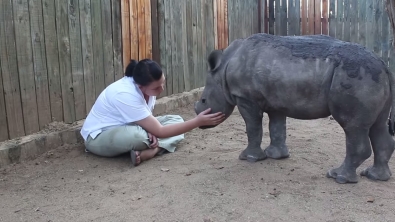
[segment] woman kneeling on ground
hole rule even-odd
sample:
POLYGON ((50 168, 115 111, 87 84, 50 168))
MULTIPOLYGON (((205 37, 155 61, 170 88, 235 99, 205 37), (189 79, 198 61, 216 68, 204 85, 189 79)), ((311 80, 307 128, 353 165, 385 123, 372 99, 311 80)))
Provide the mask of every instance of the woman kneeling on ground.
POLYGON ((124 77, 105 88, 100 94, 88 115, 81 130, 81 134, 85 141, 86 150, 100 156, 111 157, 130 152, 133 166, 137 166, 142 162, 150 159, 167 151, 174 152, 178 143, 184 139, 184 133, 200 126, 209 125, 216 125, 220 123, 225 119, 222 113, 209 114, 210 109, 203 112, 194 118, 188 121, 184 121, 179 115, 170 115, 154 117, 152 113, 157 96, 164 91, 165 77, 159 65, 155 62, 149 59, 145 59, 138 62, 134 60, 130 62, 126 69, 124 77))

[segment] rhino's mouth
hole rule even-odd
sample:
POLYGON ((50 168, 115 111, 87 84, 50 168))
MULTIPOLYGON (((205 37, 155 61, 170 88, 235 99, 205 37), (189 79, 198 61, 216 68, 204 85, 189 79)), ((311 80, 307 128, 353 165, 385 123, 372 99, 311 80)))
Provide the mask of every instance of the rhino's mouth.
POLYGON ((213 128, 217 125, 213 125, 211 126, 201 126, 198 128, 202 129, 206 129, 213 128))

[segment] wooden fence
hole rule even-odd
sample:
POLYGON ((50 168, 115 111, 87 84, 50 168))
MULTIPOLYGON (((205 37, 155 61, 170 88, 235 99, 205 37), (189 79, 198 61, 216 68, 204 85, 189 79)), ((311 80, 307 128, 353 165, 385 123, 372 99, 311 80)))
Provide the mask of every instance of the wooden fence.
POLYGON ((389 20, 382 0, 17 0, 2 0, 0 4, 0 142, 36 132, 45 128, 47 124, 56 121, 71 123, 86 117, 99 93, 109 84, 122 77, 124 69, 131 59, 151 58, 160 63, 165 73, 167 80, 166 90, 162 96, 188 91, 204 85, 207 66, 206 61, 208 55, 212 50, 224 48, 235 39, 246 37, 254 33, 263 32, 278 35, 294 35, 325 34, 344 40, 363 44, 381 56, 395 73, 395 57, 392 45, 394 39, 390 30, 389 20))
POLYGON ((71 123, 85 118, 96 98, 105 86, 122 77, 122 48, 120 0, 2 0, 0 4, 0 141, 35 133, 45 128, 46 124, 56 121, 71 123))

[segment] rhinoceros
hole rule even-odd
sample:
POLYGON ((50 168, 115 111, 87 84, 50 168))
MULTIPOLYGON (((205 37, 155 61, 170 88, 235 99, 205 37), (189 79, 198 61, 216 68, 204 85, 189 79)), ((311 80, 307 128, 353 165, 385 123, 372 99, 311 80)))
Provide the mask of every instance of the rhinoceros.
POLYGON ((358 183, 357 168, 374 152, 374 164, 362 171, 361 175, 373 180, 387 181, 392 175, 388 163, 394 150, 395 146, 387 125, 388 119, 392 132, 394 124, 394 112, 390 115, 390 110, 394 110, 395 104, 394 76, 382 60, 373 52, 361 45, 343 41, 324 35, 292 36, 278 36, 261 33, 235 40, 225 49, 212 51, 208 57, 208 70, 205 86, 200 99, 194 105, 196 115, 209 107, 212 113, 223 112, 226 118, 230 116, 236 105, 245 123, 248 140, 248 146, 239 154, 239 159, 253 162, 269 158, 278 159, 290 157, 286 142, 286 118, 309 120, 332 116, 344 130, 346 139, 346 155, 343 163, 337 168, 328 170, 326 176, 340 183, 358 183), (264 151, 261 147, 263 113, 267 113, 269 119, 270 143, 264 151))

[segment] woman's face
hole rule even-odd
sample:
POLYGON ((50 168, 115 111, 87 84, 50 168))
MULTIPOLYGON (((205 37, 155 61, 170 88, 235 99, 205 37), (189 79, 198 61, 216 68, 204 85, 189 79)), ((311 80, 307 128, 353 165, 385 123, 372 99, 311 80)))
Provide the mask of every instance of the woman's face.
POLYGON ((163 73, 162 76, 159 80, 153 82, 146 86, 139 86, 140 90, 142 91, 144 95, 151 96, 158 96, 163 92, 165 84, 165 78, 163 73))

